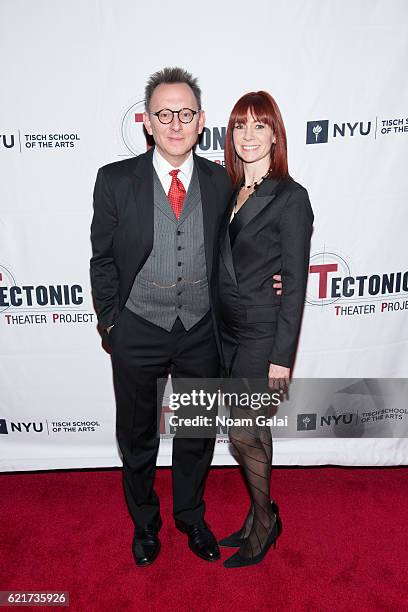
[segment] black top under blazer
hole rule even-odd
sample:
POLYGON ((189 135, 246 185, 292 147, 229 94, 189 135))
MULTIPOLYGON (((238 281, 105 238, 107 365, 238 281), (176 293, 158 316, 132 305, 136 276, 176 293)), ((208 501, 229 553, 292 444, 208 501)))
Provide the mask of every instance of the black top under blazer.
POLYGON ((239 326, 259 322, 276 322, 276 331, 269 355, 269 362, 292 369, 295 356, 305 297, 308 273, 310 242, 314 216, 306 189, 292 179, 288 178, 283 180, 266 179, 240 209, 230 224, 231 211, 236 201, 236 193, 232 198, 221 229, 220 242, 221 260, 219 294, 221 309, 225 323, 239 330, 239 326), (283 291, 281 296, 277 296, 273 284, 273 274, 282 274, 283 291))

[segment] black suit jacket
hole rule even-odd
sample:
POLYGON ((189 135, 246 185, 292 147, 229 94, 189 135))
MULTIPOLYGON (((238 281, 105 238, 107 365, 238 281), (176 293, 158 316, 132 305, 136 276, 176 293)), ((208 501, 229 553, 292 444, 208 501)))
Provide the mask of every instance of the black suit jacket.
POLYGON ((276 322, 276 334, 269 356, 270 363, 292 368, 295 355, 305 297, 308 273, 310 242, 314 217, 306 189, 289 178, 278 181, 273 179, 265 180, 247 203, 242 207, 237 216, 239 230, 231 247, 229 232, 229 220, 235 200, 235 196, 231 199, 221 231, 221 255, 224 265, 237 289, 236 295, 243 309, 243 315, 247 323, 266 322, 276 322), (282 296, 277 296, 273 286, 273 275, 278 273, 282 274, 283 290, 282 296))
MULTIPOLYGON (((136 276, 146 261, 153 247, 154 216, 153 163, 153 148, 140 156, 109 164, 99 169, 94 190, 94 212, 91 228, 92 257, 90 263, 90 270, 92 293, 100 327, 104 329, 114 324, 128 298, 136 276)), ((210 290, 210 302, 212 306, 216 289, 216 272, 218 264, 218 245, 217 240, 221 223, 231 195, 231 185, 225 169, 218 165, 194 154, 194 162, 197 169, 203 208, 204 240, 208 278, 210 290)))

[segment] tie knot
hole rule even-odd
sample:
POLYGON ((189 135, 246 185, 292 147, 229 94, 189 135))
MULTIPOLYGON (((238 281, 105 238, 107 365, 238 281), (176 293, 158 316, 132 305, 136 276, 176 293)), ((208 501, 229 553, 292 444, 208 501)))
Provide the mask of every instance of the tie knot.
POLYGON ((169 173, 173 178, 177 178, 177 176, 180 171, 179 169, 176 169, 169 172, 169 173))

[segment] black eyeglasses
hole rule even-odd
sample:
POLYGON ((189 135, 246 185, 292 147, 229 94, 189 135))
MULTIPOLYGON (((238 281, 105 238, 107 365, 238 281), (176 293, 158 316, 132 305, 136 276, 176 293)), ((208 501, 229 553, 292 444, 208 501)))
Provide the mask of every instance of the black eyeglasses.
POLYGON ((190 123, 198 112, 188 108, 183 108, 177 111, 175 111, 166 108, 150 114, 152 114, 157 117, 159 121, 163 124, 170 124, 173 120, 176 113, 180 122, 186 124, 190 123))

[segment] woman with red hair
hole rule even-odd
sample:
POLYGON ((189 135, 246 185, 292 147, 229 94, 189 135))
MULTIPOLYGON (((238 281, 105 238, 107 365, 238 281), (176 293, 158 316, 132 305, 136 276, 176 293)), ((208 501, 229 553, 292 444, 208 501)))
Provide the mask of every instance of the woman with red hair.
MULTIPOLYGON (((249 93, 240 98, 232 110, 227 129, 225 147, 226 167, 235 189, 221 234, 220 280, 221 334, 227 375, 232 378, 265 380, 266 388, 284 390, 289 382, 295 356, 306 290, 313 214, 306 189, 292 179, 288 172, 286 132, 278 105, 269 93, 260 91, 249 93), (273 289, 273 277, 282 274, 283 294, 279 297, 273 289)), ((238 551, 223 563, 225 567, 239 567, 260 562, 280 534, 282 524, 277 504, 270 498, 270 482, 272 455, 271 427, 259 425, 261 411, 252 414, 248 426, 249 409, 231 405, 230 409, 234 424, 229 430, 229 436, 242 468, 251 499, 251 506, 241 530, 219 541, 222 546, 239 547, 238 551)))

